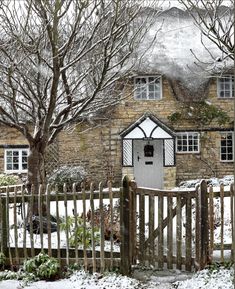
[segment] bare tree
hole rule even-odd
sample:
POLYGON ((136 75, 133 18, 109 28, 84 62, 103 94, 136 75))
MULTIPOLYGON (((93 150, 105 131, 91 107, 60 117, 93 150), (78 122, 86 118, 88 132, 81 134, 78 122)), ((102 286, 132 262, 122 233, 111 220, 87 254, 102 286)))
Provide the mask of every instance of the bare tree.
MULTIPOLYGON (((195 22, 201 31, 203 35, 215 44, 222 53, 221 61, 227 58, 234 60, 234 0, 230 0, 226 1, 222 0, 213 0, 209 1, 205 0, 179 0, 180 3, 182 3, 193 18, 195 22), (224 7, 224 4, 229 5, 224 7)), ((209 54, 211 52, 208 50, 209 54)))
POLYGON ((33 184, 37 193, 39 184, 44 182, 44 159, 46 147, 54 141, 60 131, 74 122, 78 121, 102 108, 113 104, 118 101, 119 97, 114 95, 115 84, 117 80, 126 76, 131 66, 131 56, 156 16, 155 10, 151 7, 148 13, 144 13, 142 7, 135 4, 139 1, 125 0, 46 0, 4 1, 0 2, 0 75, 0 123, 16 129, 23 134, 28 141, 30 152, 28 158, 28 181, 29 187, 33 184))

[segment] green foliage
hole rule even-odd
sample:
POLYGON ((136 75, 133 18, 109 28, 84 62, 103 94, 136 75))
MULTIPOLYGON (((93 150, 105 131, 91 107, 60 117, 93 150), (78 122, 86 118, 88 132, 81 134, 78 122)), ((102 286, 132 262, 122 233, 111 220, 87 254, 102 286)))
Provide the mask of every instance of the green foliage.
POLYGON ((168 118, 171 123, 175 123, 179 121, 181 119, 182 115, 180 112, 176 112, 172 113, 172 114, 168 116, 168 118))
POLYGON ((0 187, 2 186, 15 185, 17 183, 18 179, 18 177, 13 175, 10 175, 0 174, 0 187))
POLYGON ((52 279, 56 277, 59 274, 60 268, 58 261, 54 258, 49 256, 43 252, 42 252, 35 256, 35 257, 25 261, 23 265, 23 270, 28 273, 32 273, 33 274, 40 279, 52 279))
POLYGON ((201 102, 190 103, 190 106, 189 104, 185 104, 182 108, 181 112, 175 112, 168 116, 169 121, 172 123, 176 123, 182 120, 189 120, 193 121, 198 124, 203 125, 209 125, 212 121, 216 121, 219 125, 224 125, 230 121, 230 119, 228 115, 225 111, 220 108, 205 101, 199 101, 201 102))
POLYGON ((4 253, 2 252, 0 252, 0 268, 3 268, 5 265, 6 261, 6 257, 4 253))
POLYGON ((208 271, 209 269, 209 274, 215 271, 219 271, 221 268, 224 269, 229 269, 233 266, 233 262, 231 261, 227 261, 225 262, 214 262, 211 264, 207 266, 208 271))
MULTIPOLYGON (((83 219, 79 217, 77 217, 77 226, 76 223, 76 219, 74 216, 70 216, 60 224, 60 227, 62 231, 68 231, 69 237, 69 244, 71 247, 75 247, 77 241, 77 245, 82 245, 84 244, 83 219)), ((91 244, 92 234, 92 230, 90 225, 87 221, 86 223, 86 227, 85 240, 86 247, 89 247, 91 244)), ((98 243, 100 237, 99 228, 95 227, 94 230, 94 239, 95 243, 98 243)))

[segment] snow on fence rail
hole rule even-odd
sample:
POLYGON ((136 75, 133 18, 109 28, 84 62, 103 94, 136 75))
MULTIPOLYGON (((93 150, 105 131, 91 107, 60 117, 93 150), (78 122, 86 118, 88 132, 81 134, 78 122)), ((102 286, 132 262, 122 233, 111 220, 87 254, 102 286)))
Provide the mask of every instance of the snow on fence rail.
POLYGON ((44 194, 42 185, 38 194, 30 193, 29 195, 23 186, 8 187, 2 188, 0 195, 0 216, 1 226, 0 237, 1 251, 6 254, 9 265, 16 266, 20 264, 26 259, 34 256, 43 250, 50 256, 56 257, 62 265, 64 264, 68 265, 74 263, 82 265, 86 270, 90 268, 95 272, 98 268, 102 271, 108 268, 119 267, 120 259, 120 252, 115 252, 114 235, 113 227, 114 225, 114 199, 120 198, 120 189, 113 189, 111 183, 108 181, 108 188, 104 190, 101 182, 99 185, 99 190, 95 191, 92 183, 89 190, 85 190, 84 184, 81 185, 81 192, 77 192, 75 183, 73 186, 72 191, 68 192, 66 184, 64 184, 62 193, 58 191, 58 187, 54 190, 48 185, 44 194), (105 246, 105 237, 104 230, 109 225, 110 230, 109 235, 109 249, 107 250, 105 246), (105 201, 107 203, 109 214, 108 218, 109 224, 105 215, 104 205, 105 201), (52 211, 55 215, 52 223, 52 211), (97 208, 96 203, 98 203, 98 217, 97 214, 97 208), (100 245, 97 250, 96 243, 100 245), (21 212, 19 217, 18 213, 19 209, 21 212), (89 222, 87 221, 88 215, 89 213, 89 222), (63 224, 63 232, 61 229, 63 224))

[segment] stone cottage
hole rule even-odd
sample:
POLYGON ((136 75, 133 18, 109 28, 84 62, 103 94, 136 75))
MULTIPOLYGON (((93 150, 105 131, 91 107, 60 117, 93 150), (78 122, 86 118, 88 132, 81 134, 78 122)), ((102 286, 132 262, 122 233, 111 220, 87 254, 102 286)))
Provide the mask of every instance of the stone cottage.
MULTIPOLYGON (((69 130, 64 130, 59 136, 55 144, 49 148, 48 153, 47 165, 48 171, 63 165, 81 165, 87 173, 88 178, 96 180, 113 180, 117 185, 125 173, 136 180, 138 185, 143 186, 162 188, 171 188, 182 180, 200 178, 219 177, 233 173, 233 96, 233 87, 234 79, 232 74, 226 74, 222 76, 211 78, 201 90, 197 90, 196 94, 191 92, 178 81, 173 81, 163 75, 137 75, 130 78, 124 89, 123 94, 128 96, 122 99, 119 104, 109 109, 101 115, 97 115, 93 120, 77 124, 69 130)), ((27 163, 28 145, 21 135, 12 129, 1 127, 0 148, 0 173, 27 173, 27 163)))

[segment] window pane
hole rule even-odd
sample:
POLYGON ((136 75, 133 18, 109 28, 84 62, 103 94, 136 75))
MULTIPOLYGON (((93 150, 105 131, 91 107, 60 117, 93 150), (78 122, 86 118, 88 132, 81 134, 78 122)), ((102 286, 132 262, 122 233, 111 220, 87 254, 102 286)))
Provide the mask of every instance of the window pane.
POLYGON ((12 162, 12 158, 11 157, 7 157, 6 161, 8 162, 6 163, 11 163, 12 162))
POLYGON ((22 164, 22 169, 25 170, 27 169, 27 164, 22 164))
POLYGON ((233 155, 231 154, 228 155, 228 160, 233 160, 233 155))
POLYGON ((19 165, 17 164, 13 164, 13 169, 15 170, 19 170, 19 165))
POLYGON ((7 170, 12 170, 12 164, 7 164, 7 170))
POLYGON ((224 154, 226 153, 226 147, 221 147, 221 153, 224 154))
POLYGON ((19 158, 17 157, 13 157, 13 162, 15 163, 19 162, 19 158))
POLYGON ((22 163, 27 163, 27 157, 22 157, 22 163))
POLYGON ((154 92, 149 92, 149 99, 154 99, 155 97, 155 96, 154 92))

